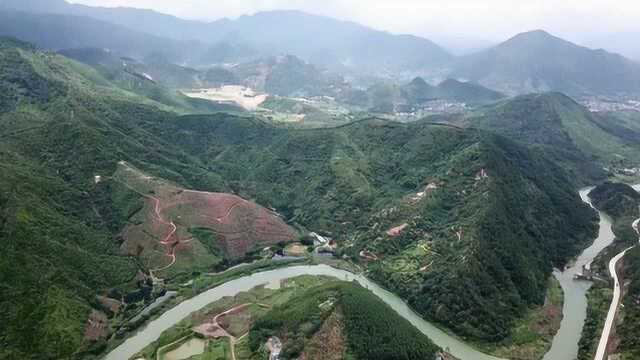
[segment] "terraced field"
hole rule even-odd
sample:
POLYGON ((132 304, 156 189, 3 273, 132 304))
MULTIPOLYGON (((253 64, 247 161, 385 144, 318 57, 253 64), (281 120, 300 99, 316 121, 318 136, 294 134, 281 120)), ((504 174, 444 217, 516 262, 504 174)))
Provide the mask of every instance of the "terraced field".
POLYGON ((112 180, 122 183, 142 196, 146 199, 144 209, 134 216, 123 232, 122 250, 128 254, 139 256, 153 271, 166 275, 163 271, 191 271, 195 269, 209 269, 225 260, 233 261, 241 259, 251 251, 283 242, 290 242, 296 240, 296 232, 284 222, 278 214, 252 202, 231 194, 195 191, 182 188, 161 179, 148 176, 125 162, 121 162, 112 180))

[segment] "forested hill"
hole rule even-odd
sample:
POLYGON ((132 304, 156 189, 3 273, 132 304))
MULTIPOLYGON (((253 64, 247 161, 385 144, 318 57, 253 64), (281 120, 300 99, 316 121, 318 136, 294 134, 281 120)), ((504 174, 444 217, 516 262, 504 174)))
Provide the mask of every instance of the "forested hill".
POLYGON ((82 350, 84 327, 92 307, 97 307, 95 296, 113 289, 120 291, 130 289, 139 266, 135 258, 121 256, 118 237, 128 218, 142 206, 141 199, 123 187, 111 182, 94 183, 96 175, 108 178, 116 169, 117 161, 125 160, 151 173, 193 188, 211 188, 210 179, 199 160, 146 131, 139 121, 162 123, 177 116, 173 109, 116 87, 93 70, 55 54, 35 51, 31 45, 2 38, 0 46, 0 240, 5 245, 0 256, 0 343, 0 359, 64 359, 82 350))
POLYGON ((620 121, 608 115, 592 113, 569 97, 560 93, 544 93, 525 95, 505 100, 492 106, 488 106, 465 119, 466 125, 487 129, 523 143, 560 164, 571 173, 573 178, 578 178, 587 183, 604 179, 605 172, 602 167, 634 167, 640 159, 640 146, 637 141, 633 141, 633 136, 637 136, 637 132, 631 129, 623 128, 620 121))
POLYGON ((631 216, 638 214, 638 205, 640 205, 640 194, 627 184, 610 182, 605 182, 592 190, 589 194, 595 206, 599 209, 614 217, 631 216))
POLYGON ((402 295, 425 316, 455 330, 459 334, 495 342, 508 335, 511 322, 529 306, 543 302, 545 285, 553 265, 560 266, 580 249, 593 234, 593 212, 579 200, 574 185, 563 170, 547 160, 504 138, 473 129, 463 130, 420 122, 405 125, 381 120, 370 120, 339 128, 308 131, 285 130, 222 115, 181 117, 162 131, 169 141, 197 156, 229 186, 244 196, 275 207, 288 218, 310 229, 332 232, 344 248, 343 253, 365 264, 374 278, 402 295), (404 226, 397 236, 386 233, 396 226, 404 226))
POLYGON ((373 120, 333 129, 293 130, 273 127, 255 118, 222 113, 180 116, 177 109, 122 89, 90 68, 55 54, 36 51, 25 44, 4 40, 0 42, 0 205, 0 241, 7 245, 0 254, 0 338, 4 345, 0 354, 9 358, 40 359, 44 353, 53 358, 68 358, 87 348, 82 333, 97 294, 129 287, 140 266, 135 257, 121 256, 118 235, 140 204, 140 197, 109 179, 122 159, 145 172, 190 188, 234 193, 278 210, 291 223, 310 231, 330 231, 339 243, 339 253, 365 265, 370 275, 408 300, 420 313, 462 335, 493 342, 508 336, 511 323, 531 305, 543 303, 545 285, 553 265, 560 266, 586 243, 594 229, 592 211, 580 201, 571 178, 559 167, 514 142, 485 131, 438 126, 425 122, 406 124, 373 120), (106 180, 95 184, 96 175, 106 180))

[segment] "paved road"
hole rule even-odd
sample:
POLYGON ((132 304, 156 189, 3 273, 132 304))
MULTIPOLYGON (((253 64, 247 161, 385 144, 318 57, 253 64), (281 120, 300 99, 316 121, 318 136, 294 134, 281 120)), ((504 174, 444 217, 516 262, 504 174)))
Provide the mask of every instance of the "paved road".
MULTIPOLYGON (((623 258, 627 251, 635 247, 635 245, 626 249, 611 259, 609 263, 609 271, 614 281, 614 294, 605 322, 594 360, 605 360, 606 353, 608 342, 615 319, 621 300, 621 287, 619 281, 618 275, 616 270, 619 260, 623 258)), ((640 242, 640 230, 639 228, 640 218, 635 220, 632 224, 633 229, 638 233, 640 242)), ((634 189, 639 190, 640 188, 637 184, 634 189)))
POLYGON ((614 281, 614 295, 606 318, 605 323, 594 360, 605 360, 607 345, 621 299, 621 288, 616 268, 619 260, 623 258, 626 252, 634 247, 630 247, 615 256, 609 263, 609 271, 614 281))

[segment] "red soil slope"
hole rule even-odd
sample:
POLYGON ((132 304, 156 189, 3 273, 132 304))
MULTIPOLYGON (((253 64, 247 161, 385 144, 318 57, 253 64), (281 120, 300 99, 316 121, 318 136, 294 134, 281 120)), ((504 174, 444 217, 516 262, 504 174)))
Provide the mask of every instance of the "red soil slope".
POLYGON ((181 222, 188 221, 190 226, 205 227, 216 233, 218 240, 218 244, 229 258, 236 258, 244 256, 246 252, 254 248, 277 244, 282 241, 287 242, 294 241, 296 237, 295 232, 275 213, 263 207, 234 195, 222 193, 210 193, 185 190, 175 196, 174 202, 167 205, 167 209, 173 206, 183 206, 187 204, 196 212, 186 218, 181 218, 181 222))

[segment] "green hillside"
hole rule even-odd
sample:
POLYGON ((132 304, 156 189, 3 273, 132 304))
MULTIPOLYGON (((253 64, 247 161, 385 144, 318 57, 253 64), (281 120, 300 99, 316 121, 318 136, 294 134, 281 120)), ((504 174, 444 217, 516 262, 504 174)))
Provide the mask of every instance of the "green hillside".
POLYGON ((284 340, 282 359, 295 359, 302 353, 311 356, 319 351, 326 350, 335 351, 334 358, 364 359, 427 359, 434 358, 438 348, 406 320, 398 315, 379 299, 357 284, 332 281, 320 286, 312 287, 294 295, 291 299, 277 306, 257 320, 249 334, 249 348, 256 353, 270 336, 276 335, 284 340), (328 349, 328 344, 321 344, 321 340, 329 341, 333 344, 339 343, 339 348, 328 349))
POLYGON ((197 160, 169 144, 151 136, 135 119, 161 123, 177 114, 160 109, 166 107, 113 86, 92 69, 53 54, 33 51, 29 45, 3 39, 0 43, 0 114, 0 162, 2 169, 0 177, 0 237, 6 246, 0 259, 1 296, 2 308, 0 318, 4 325, 0 333, 4 345, 0 357, 16 359, 68 358, 82 347, 84 327, 91 307, 95 307, 95 295, 113 288, 135 289, 134 277, 139 267, 134 258, 120 256, 118 236, 127 220, 140 206, 140 199, 124 187, 107 182, 94 184, 94 175, 107 177, 114 172, 118 161, 126 160, 157 175, 197 187, 210 187, 210 178, 201 175, 203 170, 197 160))
MULTIPOLYGON (((621 183, 605 182, 592 190, 589 195, 596 207, 611 216, 613 223, 613 231, 617 240, 608 248, 609 256, 604 259, 607 266, 609 258, 627 248, 638 244, 638 235, 631 225, 640 215, 640 194, 629 185, 621 183)), ((636 335, 640 327, 640 309, 637 304, 640 297, 640 249, 638 246, 628 251, 622 261, 622 268, 617 271, 625 282, 630 282, 624 293, 616 327, 616 332, 619 338, 619 342, 612 354, 619 354, 621 359, 628 360, 635 359, 640 353, 640 343, 636 335)), ((611 300, 610 295, 601 310, 590 306, 589 313, 594 313, 599 319, 599 327, 584 335, 581 344, 585 343, 585 358, 592 358, 596 348, 602 326, 611 300)), ((611 286, 607 284, 604 291, 599 285, 590 291, 589 297, 594 297, 603 292, 611 292, 611 286)))
POLYGON ((85 345, 81 336, 90 308, 96 306, 95 295, 136 289, 134 277, 140 267, 135 258, 119 256, 119 232, 140 206, 140 197, 111 181, 94 182, 96 174, 108 180, 122 160, 147 173, 189 188, 232 193, 276 209, 292 224, 310 231, 325 231, 338 241, 338 253, 364 265, 370 276, 401 295, 424 316, 464 336, 493 343, 507 338, 514 320, 523 315, 528 307, 541 304, 552 266, 561 266, 589 240, 594 229, 591 210, 581 202, 575 191, 576 183, 560 168, 537 153, 486 131, 434 125, 426 121, 406 124, 371 119, 331 129, 295 130, 274 127, 257 119, 224 113, 179 116, 188 109, 169 107, 121 88, 93 69, 55 54, 33 51, 28 45, 4 40, 0 48, 1 135, 0 164, 5 170, 0 177, 1 239, 9 245, 0 256, 2 339, 5 358, 69 358, 85 345), (392 228, 405 224, 400 231, 390 236, 392 228))
POLYGON ((529 306, 542 303, 545 285, 553 264, 559 266, 580 248, 591 234, 591 211, 579 202, 572 183, 557 166, 503 138, 479 131, 434 126, 422 121, 406 125, 378 120, 370 120, 333 129, 289 131, 219 115, 182 117, 167 133, 175 144, 202 158, 208 168, 223 176, 225 183, 243 196, 274 207, 289 219, 313 231, 331 231, 343 246, 342 252, 356 261, 362 261, 361 250, 374 254, 377 260, 366 264, 371 276, 402 295, 423 314, 454 329, 457 333, 489 341, 498 341, 508 335, 509 324, 529 306), (386 230, 405 223, 410 230, 396 238, 387 237, 386 230), (438 186, 422 198, 413 201, 430 183, 438 186), (503 301, 506 292, 510 301, 503 301))
POLYGON ((488 129, 528 145, 564 166, 577 178, 589 180, 603 178, 602 166, 624 166, 635 167, 640 161, 640 146, 629 138, 633 133, 621 129, 620 123, 607 115, 593 114, 570 98, 560 93, 546 93, 521 96, 501 102, 494 106, 488 107, 467 118, 466 122, 471 126, 488 129))

